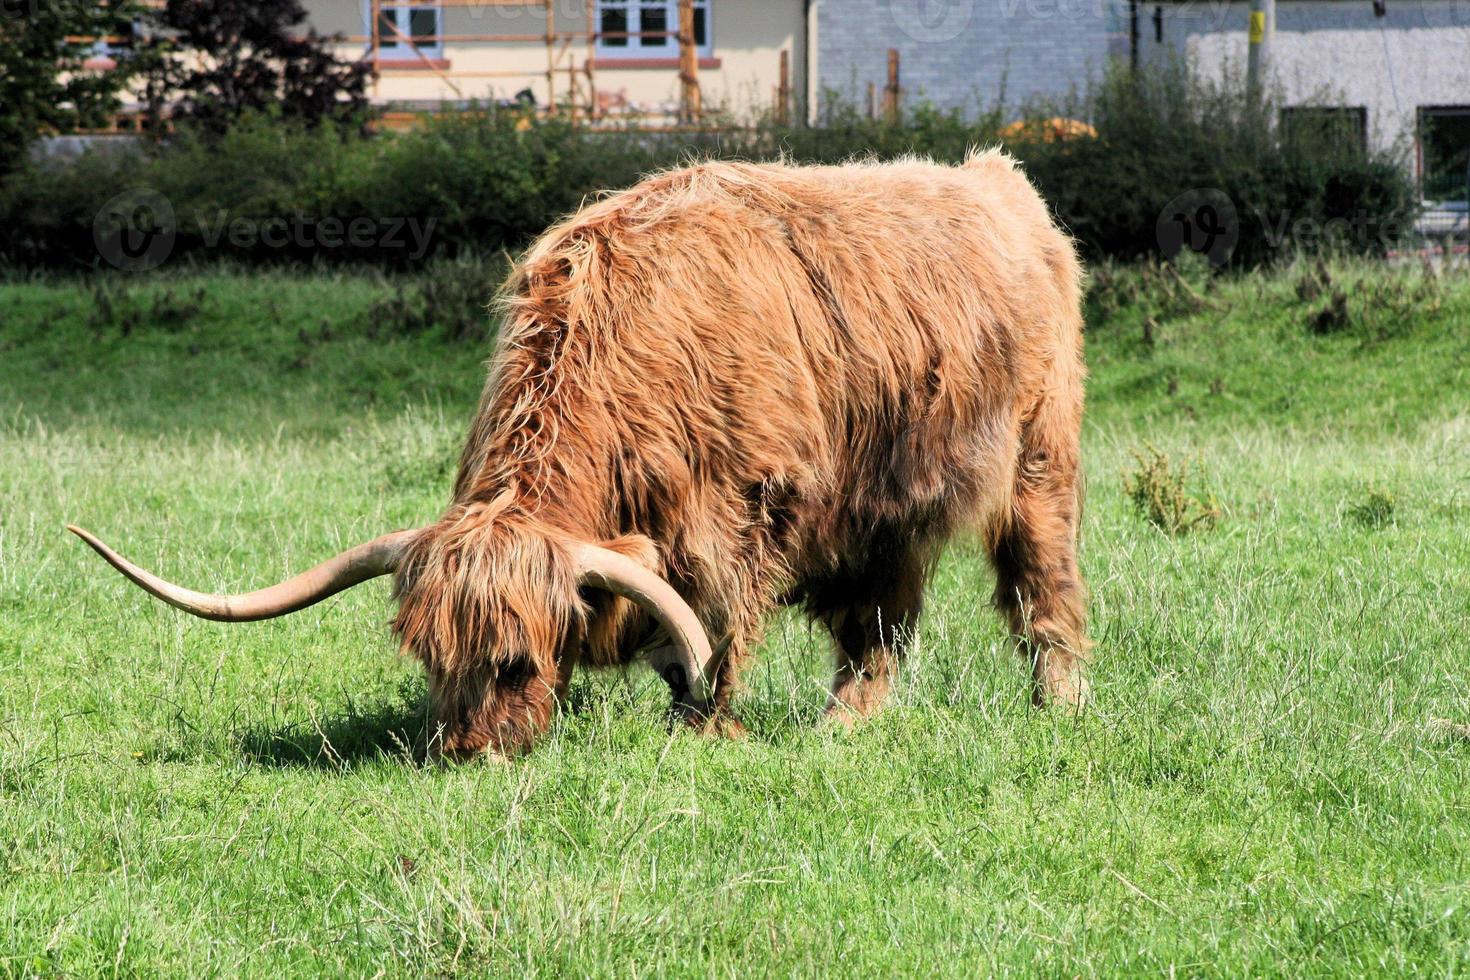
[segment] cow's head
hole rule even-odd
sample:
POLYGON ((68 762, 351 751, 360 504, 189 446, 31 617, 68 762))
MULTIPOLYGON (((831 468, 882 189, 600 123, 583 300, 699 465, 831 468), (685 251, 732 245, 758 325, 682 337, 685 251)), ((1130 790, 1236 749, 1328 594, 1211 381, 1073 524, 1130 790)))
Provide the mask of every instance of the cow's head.
POLYGON ((371 578, 393 574, 399 610, 393 626, 401 641, 427 667, 432 711, 429 753, 460 759, 483 751, 504 752, 526 744, 547 719, 557 691, 576 661, 576 646, 609 633, 607 614, 623 604, 596 600, 597 591, 623 597, 645 610, 659 625, 667 640, 654 643, 656 664, 690 710, 699 713, 709 710, 714 657, 699 619, 678 593, 649 567, 655 551, 648 539, 635 536, 595 544, 583 541, 522 516, 506 515, 493 505, 461 503, 430 527, 391 533, 348 550, 285 582, 240 596, 204 594, 174 585, 129 562, 87 531, 68 526, 128 579, 167 603, 202 618, 230 623, 282 617, 371 578))

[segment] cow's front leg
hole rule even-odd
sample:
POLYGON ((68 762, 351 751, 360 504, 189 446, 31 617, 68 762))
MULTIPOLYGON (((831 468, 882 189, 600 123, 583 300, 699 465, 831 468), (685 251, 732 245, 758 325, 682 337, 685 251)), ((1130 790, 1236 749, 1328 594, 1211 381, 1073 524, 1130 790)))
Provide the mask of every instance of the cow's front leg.
POLYGON ((876 714, 886 702, 894 677, 917 624, 922 608, 926 558, 916 552, 891 557, 886 567, 873 567, 868 575, 869 593, 867 600, 833 610, 824 619, 837 645, 836 670, 826 711, 827 717, 846 725, 876 714))

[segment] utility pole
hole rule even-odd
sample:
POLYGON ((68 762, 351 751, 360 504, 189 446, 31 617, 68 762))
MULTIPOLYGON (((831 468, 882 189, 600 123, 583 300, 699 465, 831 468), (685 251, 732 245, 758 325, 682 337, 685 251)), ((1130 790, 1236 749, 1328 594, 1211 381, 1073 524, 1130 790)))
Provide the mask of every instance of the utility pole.
POLYGON ((1248 27, 1248 56, 1247 93, 1252 102, 1258 104, 1261 98, 1261 93, 1269 78, 1270 66, 1270 49, 1275 27, 1275 0, 1251 0, 1248 27))

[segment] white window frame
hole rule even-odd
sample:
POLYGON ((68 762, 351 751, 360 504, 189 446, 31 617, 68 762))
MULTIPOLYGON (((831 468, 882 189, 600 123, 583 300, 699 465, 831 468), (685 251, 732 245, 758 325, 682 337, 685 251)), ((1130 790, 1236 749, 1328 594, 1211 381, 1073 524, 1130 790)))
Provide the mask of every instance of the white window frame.
MULTIPOLYGON (((421 4, 407 5, 384 2, 379 5, 379 12, 385 14, 392 12, 399 29, 409 33, 409 19, 412 13, 418 11, 431 11, 435 17, 436 30, 433 44, 412 43, 399 39, 395 34, 383 33, 379 35, 379 52, 381 58, 408 59, 420 56, 435 58, 443 58, 444 8, 441 4, 421 4)), ((364 34, 370 38, 374 29, 372 0, 364 0, 363 12, 364 34)), ((366 48, 371 49, 370 39, 366 48)))
MULTIPOLYGON (((609 44, 608 39, 598 36, 596 44, 596 54, 599 59, 615 60, 620 58, 631 59, 665 58, 676 59, 679 55, 679 44, 676 36, 679 29, 679 0, 597 0, 594 11, 595 27, 600 32, 604 10, 611 8, 627 11, 627 32, 626 45, 609 44), (667 29, 671 34, 662 45, 655 44, 645 45, 638 32, 642 29, 642 10, 646 7, 661 7, 665 12, 667 29)), ((712 0, 694 0, 695 7, 704 12, 705 42, 697 46, 698 56, 713 57, 713 27, 712 0)))

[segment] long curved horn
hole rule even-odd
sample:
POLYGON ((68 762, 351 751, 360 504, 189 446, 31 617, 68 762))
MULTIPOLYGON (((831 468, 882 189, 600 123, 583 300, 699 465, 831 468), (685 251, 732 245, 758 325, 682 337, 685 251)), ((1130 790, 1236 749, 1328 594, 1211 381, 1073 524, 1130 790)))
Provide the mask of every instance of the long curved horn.
POLYGON ((245 622, 277 617, 300 610, 367 579, 391 573, 397 566, 406 548, 418 532, 409 530, 391 533, 350 549, 282 583, 254 592, 238 595, 221 595, 196 592, 170 583, 131 563, 86 530, 67 524, 67 529, 77 535, 126 577, 145 590, 168 604, 202 618, 224 622, 245 622))
POLYGON ((673 643, 695 702, 691 705, 706 714, 713 694, 713 679, 709 676, 714 666, 714 654, 702 625, 694 612, 677 592, 662 578, 631 559, 614 551, 592 545, 580 545, 577 551, 580 582, 608 591, 633 601, 662 625, 673 643))

